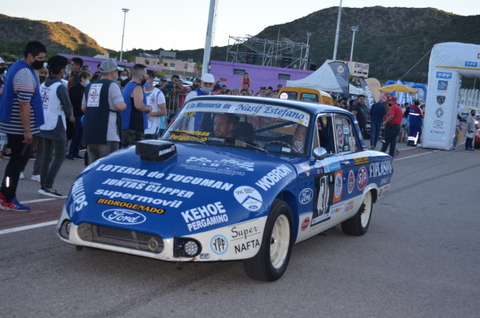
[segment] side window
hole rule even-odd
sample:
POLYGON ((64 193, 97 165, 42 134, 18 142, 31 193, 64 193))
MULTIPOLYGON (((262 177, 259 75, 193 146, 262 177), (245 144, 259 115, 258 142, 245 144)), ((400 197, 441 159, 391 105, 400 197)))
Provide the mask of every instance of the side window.
POLYGON ((327 151, 327 153, 336 153, 336 149, 334 135, 334 131, 333 126, 332 117, 327 115, 323 115, 317 118, 317 123, 318 139, 321 147, 325 148, 327 151))
POLYGON ((345 116, 341 115, 336 115, 334 121, 335 133, 334 131, 335 139, 335 143, 337 147, 338 153, 355 151, 357 149, 355 135, 352 124, 349 118, 345 116))

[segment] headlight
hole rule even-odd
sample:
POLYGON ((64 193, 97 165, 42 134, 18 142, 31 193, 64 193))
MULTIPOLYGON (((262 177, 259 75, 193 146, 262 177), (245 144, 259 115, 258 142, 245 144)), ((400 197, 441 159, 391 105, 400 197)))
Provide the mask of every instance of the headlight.
POLYGON ((67 219, 63 221, 60 228, 59 233, 60 236, 66 239, 69 239, 69 235, 72 223, 70 220, 67 219))
POLYGON ((177 257, 187 257, 189 258, 194 257, 200 254, 202 249, 201 243, 196 240, 191 238, 175 238, 174 241, 174 256, 177 257))

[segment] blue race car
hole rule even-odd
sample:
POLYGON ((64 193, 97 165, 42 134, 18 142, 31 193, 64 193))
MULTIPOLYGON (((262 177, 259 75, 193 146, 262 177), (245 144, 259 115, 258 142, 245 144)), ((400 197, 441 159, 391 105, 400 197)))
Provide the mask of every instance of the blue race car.
POLYGON ((392 158, 384 153, 366 149, 359 129, 352 114, 337 107, 271 98, 224 96, 217 95, 194 98, 184 105, 160 140, 144 140, 129 148, 120 150, 91 164, 76 179, 67 199, 57 226, 57 232, 61 240, 75 245, 80 249, 85 246, 147 257, 172 262, 201 262, 243 260, 245 271, 251 278, 267 281, 275 281, 283 275, 288 265, 293 245, 339 224, 345 233, 358 236, 365 234, 369 226, 372 213, 372 205, 388 192, 393 171, 392 158))

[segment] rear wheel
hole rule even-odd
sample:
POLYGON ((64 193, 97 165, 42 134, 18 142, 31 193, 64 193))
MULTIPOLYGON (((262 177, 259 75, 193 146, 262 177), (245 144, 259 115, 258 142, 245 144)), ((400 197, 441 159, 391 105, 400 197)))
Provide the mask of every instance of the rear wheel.
POLYGON ((274 281, 280 278, 284 273, 288 265, 291 254, 292 246, 292 220, 290 208, 284 201, 276 199, 273 204, 265 226, 262 243, 261 247, 257 255, 250 259, 244 260, 244 268, 248 276, 253 279, 265 281, 274 281))
POLYGON ((365 194, 363 202, 356 214, 351 218, 341 223, 341 227, 344 233, 346 234, 358 236, 364 235, 367 232, 371 218, 373 202, 372 197, 371 190, 365 194))

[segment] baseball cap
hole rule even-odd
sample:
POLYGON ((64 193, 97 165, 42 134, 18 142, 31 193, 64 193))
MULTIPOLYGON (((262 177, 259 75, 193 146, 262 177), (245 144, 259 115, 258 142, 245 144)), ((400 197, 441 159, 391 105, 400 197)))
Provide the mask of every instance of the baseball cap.
POLYGON ((209 73, 204 73, 201 79, 201 80, 206 83, 214 83, 215 81, 215 79, 213 75, 209 73))
POLYGON ((104 60, 100 65, 99 69, 100 73, 104 74, 112 72, 117 70, 117 64, 112 60, 104 60))
POLYGON ((392 101, 396 101, 396 98, 394 96, 390 96, 387 100, 387 102, 392 101))
POLYGON ((167 79, 165 78, 161 78, 160 81, 167 81, 167 79))

